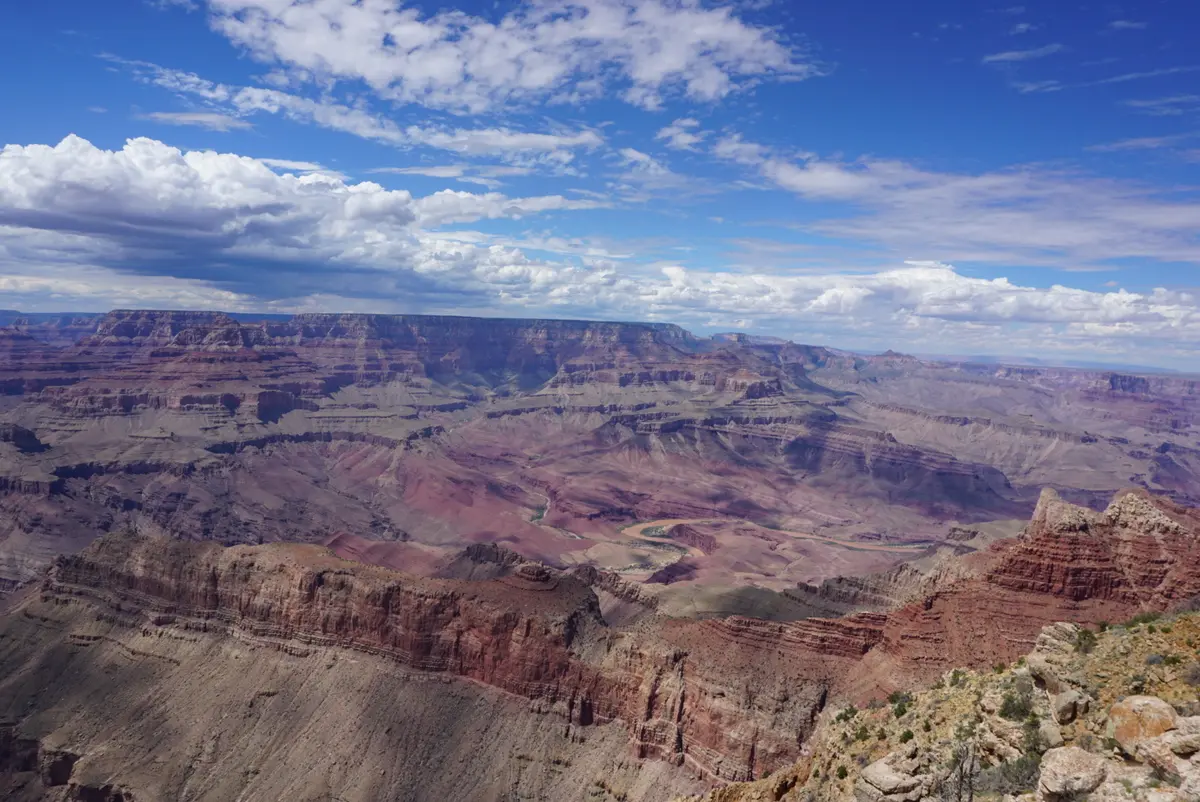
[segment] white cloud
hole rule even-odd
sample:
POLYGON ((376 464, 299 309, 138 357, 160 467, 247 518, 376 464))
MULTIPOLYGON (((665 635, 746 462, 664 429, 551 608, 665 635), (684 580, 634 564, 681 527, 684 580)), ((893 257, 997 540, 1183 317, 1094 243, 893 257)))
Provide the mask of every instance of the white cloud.
POLYGON ((196 151, 185 153, 151 139, 131 139, 121 151, 104 151, 73 135, 56 146, 8 146, 0 151, 0 226, 6 234, 9 259, 36 265, 75 261, 128 273, 206 281, 224 290, 270 298, 337 288, 349 296, 378 294, 380 286, 408 286, 414 294, 437 283, 437 276, 520 265, 532 271, 531 262, 514 249, 453 247, 431 240, 429 228, 481 219, 520 218, 549 211, 596 208, 601 201, 554 196, 511 198, 495 193, 440 192, 423 198, 368 182, 353 184, 330 172, 277 173, 274 168, 320 165, 196 151))
POLYGON ((245 130, 253 128, 252 124, 244 120, 225 114, 210 112, 153 112, 139 116, 142 119, 172 125, 202 127, 212 131, 227 132, 233 130, 245 130))
POLYGON ((1010 35, 1019 35, 1037 30, 1040 27, 1031 23, 1023 22, 1015 24, 1009 31, 1010 35))
POLYGON ((331 172, 319 164, 313 162, 279 159, 267 158, 257 160, 270 167, 278 169, 303 173, 326 173, 331 172))
POLYGON ((849 163, 808 158, 798 162, 780 157, 759 146, 732 138, 713 149, 717 155, 755 167, 765 179, 804 198, 821 202, 838 201, 850 204, 857 212, 811 224, 811 229, 837 237, 884 244, 899 253, 943 260, 1052 265, 1069 269, 1097 269, 1114 259, 1135 258, 1200 263, 1200 245, 1193 233, 1200 228, 1200 202, 1183 200, 1149 186, 1029 167, 977 174, 932 172, 900 161, 868 158, 849 163))
POLYGON ((208 0, 213 28, 264 62, 288 71, 291 81, 361 81, 382 99, 475 113, 523 102, 581 101, 618 92, 630 103, 656 109, 666 94, 682 94, 696 101, 714 101, 755 80, 770 76, 807 77, 818 73, 769 28, 744 23, 729 7, 710 7, 697 0, 525 0, 496 21, 454 10, 427 15, 405 2, 325 0, 208 0))
POLYGON ((668 147, 678 150, 696 150, 696 146, 705 139, 706 133, 698 130, 700 126, 699 121, 691 118, 681 118, 676 120, 670 125, 663 128, 656 133, 656 140, 665 140, 668 147))
POLYGON ((1124 101, 1124 105, 1140 113, 1155 116, 1180 116, 1200 109, 1200 95, 1190 94, 1184 94, 1144 100, 1133 99, 1124 101))
POLYGON ((651 156, 635 149, 629 147, 620 149, 618 153, 624 164, 634 172, 649 176, 663 176, 671 171, 651 156))
POLYGON ((575 149, 593 149, 605 142, 599 133, 591 129, 544 132, 526 132, 503 128, 469 129, 443 127, 401 126, 390 119, 363 109, 344 105, 324 98, 316 100, 269 88, 232 86, 209 81, 195 74, 166 68, 147 62, 128 61, 109 56, 109 60, 131 68, 141 79, 187 97, 200 99, 220 110, 210 116, 236 120, 257 113, 277 114, 296 121, 316 125, 396 147, 426 146, 469 156, 494 156, 528 163, 562 167, 573 161, 575 149))
POLYGON ((1132 138, 1087 147, 1087 150, 1098 152, 1115 152, 1137 150, 1159 149, 1173 146, 1195 136, 1194 132, 1176 135, 1132 138))
POLYGON ((731 134, 721 138, 713 147, 713 154, 718 158, 744 164, 755 165, 766 159, 766 149, 761 145, 744 141, 740 134, 731 134))
POLYGON ((1177 66, 1146 71, 1126 73, 1095 81, 1084 85, 1103 85, 1126 82, 1192 72, 1200 70, 1200 66, 1177 66))
POLYGON ((1017 82, 1012 85, 1022 94, 1054 92, 1069 88, 1057 80, 1043 80, 1045 81, 1025 82, 1017 82))
POLYGON ((374 168, 366 172, 375 174, 416 175, 434 178, 452 179, 461 182, 484 186, 490 189, 496 189, 503 185, 502 178, 528 175, 533 172, 532 168, 509 165, 485 165, 455 164, 453 165, 441 165, 374 168))
POLYGON ((1018 62, 1042 58, 1059 52, 1064 49, 1062 44, 1051 44, 1039 48, 1023 50, 1006 51, 988 55, 982 59, 982 63, 1007 63, 1018 62))
MULTIPOLYGON (((452 311, 672 320, 689 325, 742 320, 776 332, 791 333, 797 320, 841 344, 928 345, 952 339, 965 347, 989 341, 1041 350, 1129 351, 1152 346, 1164 358, 1184 358, 1200 336, 1198 299, 1185 292, 1098 292, 1057 285, 1045 288, 966 276, 944 263, 925 262, 848 274, 829 269, 775 274, 760 268, 696 271, 674 261, 645 267, 598 243, 537 234, 511 240, 472 231, 430 231, 431 227, 487 218, 517 217, 596 204, 559 197, 510 198, 494 193, 441 192, 424 197, 315 172, 279 174, 283 166, 320 166, 207 152, 183 152, 149 139, 131 140, 121 151, 104 151, 74 136, 55 146, 9 146, 0 151, 0 300, 5 306, 50 309, 145 305, 285 311, 324 309, 452 311), (527 250, 561 255, 556 259, 534 258, 527 250)), ((880 211, 859 230, 911 226, 927 215, 915 238, 946 224, 947 209, 960 207, 991 218, 973 221, 995 232, 1032 225, 1030 217, 1097 193, 1094 185, 1072 194, 1045 177, 1015 175, 949 176, 894 163, 867 162, 778 172, 778 179, 804 196, 845 199, 880 211), (1022 194, 1063 195, 1010 219, 1004 206, 1017 190, 1022 194)), ((1093 221, 1097 229, 1124 227, 1137 238, 1168 222, 1195 231, 1195 213, 1179 206, 1131 207, 1093 221)), ((1067 226, 1064 239, 1087 235, 1057 213, 1024 237, 1067 226)), ((622 154, 632 164, 648 165, 652 157, 636 151, 622 154)), ((1079 215, 1097 215, 1094 203, 1079 215)))
POLYGON ((1113 30, 1140 30, 1148 28, 1148 24, 1144 22, 1125 20, 1116 20, 1109 23, 1108 27, 1113 30))

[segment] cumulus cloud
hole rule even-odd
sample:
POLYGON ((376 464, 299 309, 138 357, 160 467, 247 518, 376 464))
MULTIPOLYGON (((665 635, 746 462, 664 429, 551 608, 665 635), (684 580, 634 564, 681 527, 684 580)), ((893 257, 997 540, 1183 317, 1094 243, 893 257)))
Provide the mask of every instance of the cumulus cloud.
MULTIPOLYGON (((1004 279, 974 279, 941 262, 918 262, 848 274, 829 269, 777 274, 760 269, 697 270, 678 263, 644 265, 593 241, 536 235, 513 239, 464 230, 435 230, 438 226, 583 208, 598 201, 558 197, 510 198, 494 193, 441 192, 423 197, 313 171, 280 171, 317 165, 206 152, 183 152, 149 139, 132 140, 120 151, 104 151, 75 136, 55 146, 9 146, 0 151, 0 298, 6 306, 62 309, 144 305, 287 311, 316 308, 385 311, 453 311, 672 320, 697 327, 715 321, 748 321, 777 333, 793 333, 798 320, 821 338, 849 344, 933 346, 949 337, 965 346, 988 338, 1039 349, 1086 347, 1092 352, 1154 346, 1158 353, 1187 352, 1200 337, 1200 309, 1190 293, 1161 289, 1146 293, 1023 286, 1004 279)), ((933 210, 926 232, 951 205, 984 206, 1012 191, 1006 176, 948 177, 896 163, 869 163, 780 171, 778 179, 800 194, 862 203, 882 195, 882 209, 897 205, 897 196, 912 194, 912 219, 933 210)), ((1195 231, 1194 210, 1160 208, 1122 219, 1142 235, 1163 214, 1195 231)), ((996 209, 995 229, 1019 228, 1030 220, 1011 220, 996 209)), ((1059 191, 1028 177, 1013 176, 1025 190, 1059 191)), ((647 153, 623 154, 633 164, 647 164, 647 153)))
MULTIPOLYGON (((150 139, 131 139, 121 151, 106 151, 72 135, 56 146, 6 146, 0 153, 0 226, 4 229, 9 261, 18 264, 59 264, 74 260, 123 272, 209 282, 219 288, 268 298, 307 294, 335 287, 350 295, 370 295, 384 288, 433 291, 439 276, 534 269, 533 264, 513 248, 456 248, 434 241, 431 228, 483 219, 514 219, 553 211, 596 208, 600 201, 553 196, 512 198, 496 193, 441 192, 420 198, 370 182, 352 184, 334 173, 308 171, 276 172, 280 169, 320 166, 199 151, 184 152, 150 139)), ((471 292, 470 280, 461 289, 471 292)))
POLYGON ((706 135, 703 131, 697 130, 701 127, 699 121, 691 118, 681 118, 676 120, 670 125, 660 129, 656 135, 656 140, 665 140, 668 147, 678 150, 697 150, 696 146, 702 142, 706 135))
POLYGON ((697 0, 525 0, 496 21, 458 11, 424 14, 417 6, 397 0, 350 3, 343 0, 208 0, 212 27, 258 59, 286 72, 290 81, 361 81, 382 99, 472 113, 524 102, 576 102, 617 93, 634 105, 655 109, 667 94, 679 94, 698 101, 716 101, 748 82, 772 76, 803 78, 818 72, 770 28, 745 23, 730 7, 710 6, 697 0))

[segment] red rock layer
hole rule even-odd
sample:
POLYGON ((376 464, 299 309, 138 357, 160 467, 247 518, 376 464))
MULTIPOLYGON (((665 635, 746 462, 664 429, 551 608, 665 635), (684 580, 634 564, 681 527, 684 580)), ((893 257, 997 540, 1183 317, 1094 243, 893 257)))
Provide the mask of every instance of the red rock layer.
POLYGON ((594 592, 577 578, 526 562, 499 579, 477 582, 420 578, 338 559, 322 547, 278 544, 232 548, 111 533, 77 556, 59 557, 43 586, 42 601, 91 604, 105 617, 134 626, 173 626, 231 633, 291 651, 320 647, 352 649, 395 661, 416 670, 453 674, 524 696, 582 726, 619 719, 628 725, 635 754, 685 764, 704 774, 726 780, 753 778, 794 760, 825 700, 831 682, 879 639, 879 616, 781 625, 741 618, 715 622, 670 621, 658 632, 623 633, 605 628, 594 592))
POLYGON ((998 543, 994 550, 991 567, 982 574, 950 586, 888 615, 880 646, 855 684, 860 693, 878 685, 925 681, 935 673, 957 665, 982 666, 1013 659, 1029 650, 1043 625, 1065 620, 1083 623, 1116 622, 1144 610, 1166 610, 1200 597, 1200 519, 1195 512, 1136 490, 1119 495, 1102 514, 1064 502, 1052 491, 1045 491, 1029 526, 1021 537, 998 543))

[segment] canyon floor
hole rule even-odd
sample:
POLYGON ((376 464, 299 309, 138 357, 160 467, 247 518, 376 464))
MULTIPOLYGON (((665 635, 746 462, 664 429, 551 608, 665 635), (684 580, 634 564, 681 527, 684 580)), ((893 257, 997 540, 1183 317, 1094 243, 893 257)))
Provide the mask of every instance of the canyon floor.
POLYGON ((1031 649, 1041 628, 1062 620, 1089 624, 1190 605, 1200 590, 1200 382, 1192 377, 924 361, 892 352, 874 356, 734 335, 700 339, 673 325, 325 314, 255 320, 214 313, 118 311, 106 315, 22 318, 0 331, 0 766, 13 800, 89 800, 666 800, 800 766, 831 706, 926 686, 948 669, 1008 663, 1031 649))

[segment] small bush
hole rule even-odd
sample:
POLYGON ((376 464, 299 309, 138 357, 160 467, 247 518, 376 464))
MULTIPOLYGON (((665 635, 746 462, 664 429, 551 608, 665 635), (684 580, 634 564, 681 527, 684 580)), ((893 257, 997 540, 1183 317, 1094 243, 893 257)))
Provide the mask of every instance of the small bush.
POLYGON ((820 772, 819 770, 814 768, 812 772, 811 777, 814 779, 819 779, 820 777, 820 772))
POLYGON ((901 702, 895 705, 893 709, 893 714, 896 719, 901 719, 908 711, 907 703, 901 702))
POLYGON ((1075 651, 1082 654, 1089 654, 1094 650, 1097 643, 1097 637, 1095 633, 1088 629, 1080 629, 1076 634, 1074 646, 1075 651))
MULTIPOLYGON (((923 722, 923 731, 927 733, 932 731, 932 727, 931 723, 928 719, 923 722)), ((1198 668, 1200 668, 1200 664, 1197 664, 1198 668)))
POLYGON ((858 712, 857 708, 853 705, 850 705, 840 711, 835 718, 835 723, 843 723, 848 722, 856 716, 858 712))
POLYGON ((1097 628, 1099 632, 1104 632, 1108 630, 1110 626, 1109 621, 1101 621, 1097 623, 1097 628))
POLYGON ((1150 624, 1160 619, 1162 613, 1154 612, 1146 612, 1135 615, 1126 622, 1125 626, 1131 628, 1143 624, 1150 624))
POLYGON ((844 765, 839 765, 836 773, 839 780, 844 780, 848 775, 848 771, 844 765))
POLYGON ((913 732, 910 730, 906 730, 901 733, 899 740, 901 744, 907 743, 915 737, 913 732))
POLYGON ((1016 690, 1010 690, 1004 694, 999 714, 1003 718, 1014 721, 1021 721, 1027 719, 1033 710, 1032 694, 1020 692, 1016 690))
POLYGON ((887 734, 884 728, 881 727, 877 732, 877 739, 882 741, 887 739, 887 734))
POLYGON ((1171 626, 1167 625, 1162 625, 1159 630, 1164 634, 1171 634, 1173 630, 1171 626))
POLYGON ((856 733, 856 740, 860 741, 864 741, 868 739, 870 735, 868 727, 864 724, 859 727, 856 733))
POLYGON ((1150 625, 1147 625, 1147 632, 1149 633, 1153 633, 1157 632, 1157 628, 1152 624, 1148 624, 1150 625))
POLYGON ((888 696, 888 702, 893 705, 904 704, 906 705, 912 702, 912 696, 909 692, 895 691, 888 696))
POLYGON ((957 687, 961 685, 965 678, 965 674, 959 669, 955 669, 952 673, 949 682, 950 687, 957 687))
POLYGON ((1132 676, 1130 679, 1129 686, 1130 694, 1139 695, 1144 693, 1146 689, 1146 679, 1145 675, 1140 674, 1132 676))
POLYGON ((1007 794, 1016 795, 1036 790, 1040 772, 1040 758, 1035 754, 1030 754, 985 770, 980 773, 975 788, 979 791, 1003 795, 1007 794))
POLYGON ((1176 654, 1172 654, 1164 657, 1163 664, 1170 667, 1175 667, 1181 665, 1183 661, 1183 656, 1176 654))

